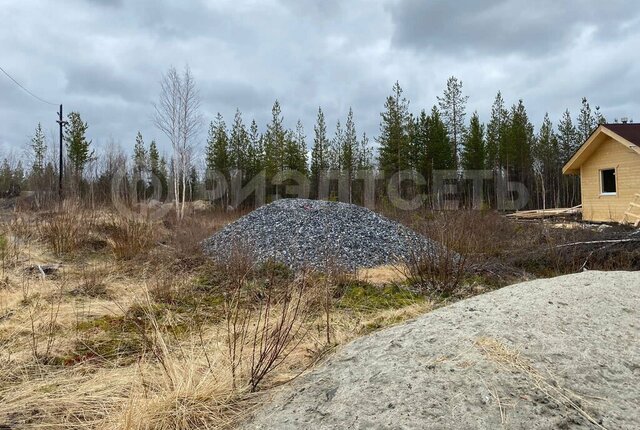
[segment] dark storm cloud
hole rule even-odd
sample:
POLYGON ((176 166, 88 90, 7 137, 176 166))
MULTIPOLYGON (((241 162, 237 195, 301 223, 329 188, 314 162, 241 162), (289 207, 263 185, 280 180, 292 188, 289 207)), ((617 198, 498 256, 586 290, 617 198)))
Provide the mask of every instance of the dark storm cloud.
POLYGON ((433 1, 401 0, 391 10, 394 23, 393 40, 395 44, 420 50, 425 48, 454 55, 466 52, 476 52, 502 55, 513 53, 532 55, 542 55, 560 51, 583 31, 592 28, 603 38, 619 37, 621 23, 634 21, 639 15, 639 9, 626 0, 614 0, 603 2, 580 0, 559 1, 553 0, 492 0, 480 2, 473 0, 457 1, 437 0, 433 1))

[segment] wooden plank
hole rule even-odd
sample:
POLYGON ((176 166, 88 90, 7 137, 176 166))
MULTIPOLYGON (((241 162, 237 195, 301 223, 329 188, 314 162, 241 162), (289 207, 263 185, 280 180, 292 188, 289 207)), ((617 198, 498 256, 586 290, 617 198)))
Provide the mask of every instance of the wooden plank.
POLYGON ((626 217, 627 216, 630 216, 635 218, 640 219, 640 215, 629 212, 625 212, 626 217))

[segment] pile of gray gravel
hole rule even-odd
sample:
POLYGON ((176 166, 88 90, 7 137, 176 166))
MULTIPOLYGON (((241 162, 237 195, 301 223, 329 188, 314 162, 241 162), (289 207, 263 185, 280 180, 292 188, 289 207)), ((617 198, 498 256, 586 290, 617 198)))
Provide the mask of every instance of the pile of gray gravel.
POLYGON ((235 248, 251 254, 258 264, 270 261, 280 262, 294 269, 307 268, 321 269, 331 265, 350 270, 399 262, 414 258, 418 253, 429 252, 436 249, 437 244, 405 227, 366 208, 350 204, 302 199, 283 199, 259 208, 230 224, 203 243, 205 252, 214 258, 225 259, 235 248))

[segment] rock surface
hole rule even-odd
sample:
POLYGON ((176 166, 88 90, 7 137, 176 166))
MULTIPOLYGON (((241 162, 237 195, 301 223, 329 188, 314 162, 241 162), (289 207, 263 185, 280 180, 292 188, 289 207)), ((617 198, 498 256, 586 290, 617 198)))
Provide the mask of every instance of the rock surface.
POLYGON ((298 199, 283 199, 259 208, 230 224, 203 243, 206 252, 213 257, 226 258, 235 246, 251 253, 258 263, 270 260, 278 261, 296 269, 306 267, 320 269, 332 264, 347 269, 378 266, 395 263, 413 257, 415 252, 430 252, 435 249, 435 243, 405 227, 366 208, 345 203, 298 199))
POLYGON ((591 428, 640 429, 640 272, 586 272, 579 274, 518 284, 441 308, 405 324, 387 329, 352 342, 319 367, 285 387, 244 426, 249 429, 583 429, 591 428))

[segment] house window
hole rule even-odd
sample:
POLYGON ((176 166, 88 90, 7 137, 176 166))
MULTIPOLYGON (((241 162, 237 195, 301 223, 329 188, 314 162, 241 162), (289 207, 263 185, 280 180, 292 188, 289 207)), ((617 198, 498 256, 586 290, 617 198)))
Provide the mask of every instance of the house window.
POLYGON ((606 169, 601 171, 601 193, 607 195, 612 195, 617 193, 616 174, 616 169, 606 169))

